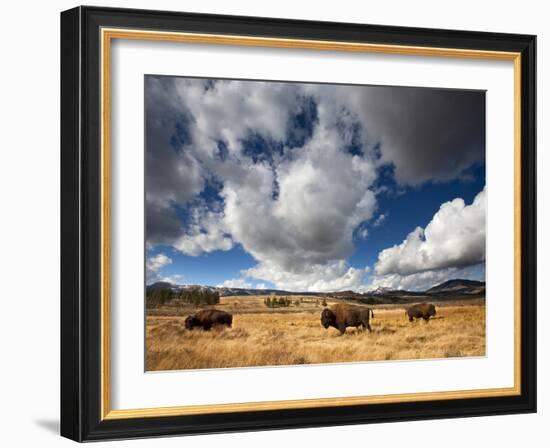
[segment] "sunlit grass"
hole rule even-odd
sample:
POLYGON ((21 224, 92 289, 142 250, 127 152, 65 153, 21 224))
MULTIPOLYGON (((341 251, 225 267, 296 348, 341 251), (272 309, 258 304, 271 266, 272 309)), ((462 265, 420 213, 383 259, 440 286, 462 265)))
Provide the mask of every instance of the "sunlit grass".
POLYGON ((315 298, 305 298, 301 305, 278 309, 266 309, 261 298, 232 297, 224 299, 216 308, 232 312, 234 316, 232 328, 215 328, 208 332, 199 330, 187 331, 183 325, 184 316, 193 310, 181 309, 169 316, 148 315, 146 328, 147 370, 167 370, 279 365, 313 364, 326 363, 481 356, 485 355, 485 307, 482 303, 437 307, 437 316, 428 322, 418 321, 410 323, 405 315, 404 307, 392 307, 374 308, 375 317, 371 324, 373 329, 371 333, 350 329, 342 336, 333 328, 326 330, 320 325, 320 315, 322 308, 315 298))

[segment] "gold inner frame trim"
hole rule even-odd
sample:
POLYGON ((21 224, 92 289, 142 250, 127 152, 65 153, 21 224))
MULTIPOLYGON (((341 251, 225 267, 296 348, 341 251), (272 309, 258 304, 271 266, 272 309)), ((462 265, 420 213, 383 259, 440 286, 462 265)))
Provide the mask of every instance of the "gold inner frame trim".
POLYGON ((101 28, 101 35, 101 225, 101 295, 101 407, 101 420, 194 415, 220 413, 293 409, 440 400, 511 396, 521 394, 521 181, 521 53, 462 49, 311 40, 189 33, 149 31, 133 29, 101 28), (111 398, 110 381, 111 376, 110 361, 110 163, 110 61, 111 43, 112 39, 120 39, 263 47, 390 54, 420 56, 445 57, 513 61, 514 65, 514 279, 514 387, 503 388, 380 395, 239 403, 127 409, 117 410, 110 407, 111 398))

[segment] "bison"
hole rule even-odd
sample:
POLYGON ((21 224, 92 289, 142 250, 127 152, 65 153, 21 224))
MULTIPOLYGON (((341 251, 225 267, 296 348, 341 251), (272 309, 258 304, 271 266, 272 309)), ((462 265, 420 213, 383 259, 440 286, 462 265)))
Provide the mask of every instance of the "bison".
POLYGON ((366 327, 370 333, 372 329, 369 323, 370 317, 374 317, 373 309, 356 306, 343 304, 337 304, 329 308, 327 308, 322 311, 321 318, 321 323, 324 328, 327 329, 331 326, 339 330, 341 334, 345 333, 347 327, 362 327, 363 331, 366 327))
POLYGON ((418 319, 422 318, 427 322, 431 317, 436 315, 436 310, 434 304, 422 303, 413 305, 406 309, 406 316, 408 316, 409 321, 412 322, 415 318, 418 319))
POLYGON ((185 320, 185 328, 189 330, 199 327, 206 331, 210 330, 213 326, 224 325, 228 327, 232 326, 233 315, 227 312, 215 309, 205 309, 207 310, 202 310, 193 315, 188 316, 185 320))

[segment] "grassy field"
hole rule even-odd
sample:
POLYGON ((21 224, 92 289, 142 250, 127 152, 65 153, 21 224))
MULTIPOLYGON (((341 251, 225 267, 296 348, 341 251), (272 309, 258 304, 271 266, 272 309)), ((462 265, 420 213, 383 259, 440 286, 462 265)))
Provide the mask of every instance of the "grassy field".
MULTIPOLYGON (((146 367, 148 371, 161 370, 310 364, 346 362, 441 358, 485 355, 485 305, 483 300, 448 303, 443 306, 436 305, 438 315, 427 323, 423 321, 409 322, 405 315, 404 307, 395 305, 371 306, 375 316, 371 323, 373 331, 369 333, 350 328, 342 337, 335 328, 324 329, 320 324, 321 300, 314 297, 302 297, 300 305, 286 308, 268 308, 263 304, 264 297, 223 297, 215 308, 233 313, 233 328, 215 328, 208 332, 197 330, 190 331, 185 329, 183 323, 184 317, 198 310, 194 308, 169 308, 149 311, 146 323, 146 367)), ((292 296, 293 302, 299 298, 292 296)), ((328 301, 329 306, 336 302, 328 301)))

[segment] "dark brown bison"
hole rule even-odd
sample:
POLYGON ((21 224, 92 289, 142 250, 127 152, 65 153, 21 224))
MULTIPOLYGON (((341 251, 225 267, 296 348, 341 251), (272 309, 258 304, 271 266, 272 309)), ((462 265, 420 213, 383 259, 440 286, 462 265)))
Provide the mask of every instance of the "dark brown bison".
POLYGON ((343 304, 337 304, 329 308, 323 309, 321 316, 321 323, 324 328, 327 329, 331 326, 339 330, 341 334, 345 333, 347 327, 362 327, 363 331, 366 327, 370 333, 372 329, 369 323, 370 317, 374 317, 373 309, 356 306, 343 304))
POLYGON ((224 311, 213 309, 205 309, 207 310, 202 310, 193 315, 188 316, 185 320, 185 328, 189 330, 199 327, 206 331, 210 330, 213 326, 224 325, 231 328, 233 316, 231 314, 224 311))
POLYGON ((406 309, 406 316, 408 316, 409 321, 412 322, 415 318, 418 319, 422 318, 427 322, 431 317, 436 315, 436 310, 434 304, 422 303, 413 305, 406 309))

